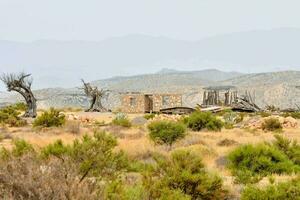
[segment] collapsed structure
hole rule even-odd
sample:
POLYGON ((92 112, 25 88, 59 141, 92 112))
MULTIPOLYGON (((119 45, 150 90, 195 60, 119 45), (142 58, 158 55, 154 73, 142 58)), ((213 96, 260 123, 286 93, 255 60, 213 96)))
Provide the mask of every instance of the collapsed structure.
POLYGON ((203 97, 203 101, 202 105, 205 107, 206 106, 218 105, 219 106, 229 106, 236 102, 237 102, 237 91, 235 87, 233 86, 213 86, 209 87, 203 88, 204 90, 203 97))

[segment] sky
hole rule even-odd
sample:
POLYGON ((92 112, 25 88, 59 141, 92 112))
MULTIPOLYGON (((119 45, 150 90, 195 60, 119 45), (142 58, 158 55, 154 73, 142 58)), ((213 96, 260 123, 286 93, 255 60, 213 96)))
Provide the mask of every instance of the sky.
MULTIPOLYGON (((164 37, 177 40, 197 41, 209 37, 233 33, 290 28, 300 29, 300 0, 294 0, 162 0, 40 0, 0 0, 0 41, 12 41, 31 43, 32 42, 49 40, 68 41, 105 41, 109 38, 124 37, 131 35, 144 35, 156 37, 164 37)), ((45 60, 42 53, 38 60, 35 56, 39 48, 40 43, 34 43, 35 51, 32 51, 30 59, 22 49, 22 43, 18 45, 18 53, 7 47, 5 42, 0 51, 0 72, 17 71, 24 69, 31 71, 42 80, 53 80, 54 75, 58 79, 64 80, 67 75, 75 79, 66 83, 52 81, 52 85, 45 82, 44 86, 71 86, 86 71, 84 75, 88 79, 100 79, 115 76, 154 72, 163 67, 170 68, 182 69, 182 64, 171 61, 171 66, 160 65, 143 67, 142 57, 136 62, 130 60, 128 66, 122 66, 123 59, 117 62, 113 54, 99 59, 103 60, 103 65, 99 65, 99 73, 87 74, 91 70, 77 67, 76 74, 73 69, 72 57, 64 64, 58 59, 52 62, 50 53, 45 53, 49 56, 45 60), (59 74, 63 65, 68 72, 59 74), (23 61, 30 61, 28 65, 21 66, 23 61), (39 73, 39 68, 43 65, 43 73, 39 73), (50 63, 57 68, 50 69, 50 63), (47 68, 51 74, 48 78, 47 68)), ((191 66, 188 70, 196 70, 206 68, 216 68, 242 71, 237 67, 221 68, 222 62, 206 61, 211 64, 209 66, 204 59, 202 66, 196 64, 191 66)), ((81 66, 93 65, 92 60, 99 58, 92 52, 93 59, 89 59, 89 55, 85 55, 86 59, 79 59, 81 66)), ((289 66, 279 65, 276 69, 285 70, 289 66)), ((61 54, 62 60, 70 53, 62 50, 66 54, 61 54)), ((300 69, 296 62, 291 64, 297 64, 290 69, 300 69)), ((250 68, 244 67, 243 72, 248 72, 250 68)), ((58 52, 55 58, 61 58, 58 52)), ((0 84, 0 91, 4 86, 0 84)), ((298 47, 298 42, 293 45, 298 47)), ((237 61, 236 66, 241 65, 237 61)), ((51 50, 55 52, 54 46, 51 50)), ((29 49, 33 46, 29 44, 29 49)), ((124 61, 128 58, 124 56, 124 61)))
POLYGON ((300 4, 300 0, 188 0, 84 0, 0 0, 0 40, 27 41, 31 41, 48 39, 63 40, 88 40, 97 41, 116 36, 121 36, 131 34, 144 34, 154 36, 164 36, 176 39, 189 40, 198 40, 205 37, 228 33, 255 30, 261 30, 287 27, 300 28, 300 14, 299 10, 300 4))

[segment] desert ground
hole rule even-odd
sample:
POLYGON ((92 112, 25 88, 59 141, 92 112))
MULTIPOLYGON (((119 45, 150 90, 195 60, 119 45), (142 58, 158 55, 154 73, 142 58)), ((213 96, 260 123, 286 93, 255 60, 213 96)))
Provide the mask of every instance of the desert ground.
MULTIPOLYGON (((143 119, 144 114, 129 114, 127 115, 133 126, 129 128, 110 124, 117 114, 111 113, 96 113, 76 112, 64 111, 67 121, 65 125, 61 127, 45 128, 32 128, 31 121, 24 127, 15 128, 9 127, 2 127, 0 130, 4 137, 0 143, 0 146, 10 149, 12 146, 12 141, 16 138, 23 139, 32 144, 37 150, 59 139, 67 144, 72 142, 75 138, 80 138, 85 134, 93 134, 94 131, 99 130, 107 131, 116 137, 118 142, 117 149, 123 150, 131 158, 147 162, 151 162, 151 152, 157 152, 167 155, 176 149, 189 149, 200 154, 207 169, 220 175, 224 181, 224 185, 234 194, 238 197, 240 194, 241 185, 235 183, 234 178, 226 167, 226 156, 235 148, 243 144, 269 142, 274 141, 274 133, 261 130, 257 124, 264 118, 256 115, 254 116, 249 115, 242 122, 231 129, 223 128, 220 132, 205 131, 205 130, 197 132, 189 130, 186 137, 175 142, 171 147, 164 145, 158 145, 153 143, 148 136, 147 124, 154 120, 163 120, 161 119, 176 120, 182 116, 174 116, 160 115, 150 120, 143 119)), ((300 142, 300 120, 282 118, 284 125, 281 134, 287 138, 300 142)), ((294 176, 278 175, 273 175, 278 182, 292 178, 294 176)), ((258 184, 268 184, 267 178, 263 178, 258 184)))

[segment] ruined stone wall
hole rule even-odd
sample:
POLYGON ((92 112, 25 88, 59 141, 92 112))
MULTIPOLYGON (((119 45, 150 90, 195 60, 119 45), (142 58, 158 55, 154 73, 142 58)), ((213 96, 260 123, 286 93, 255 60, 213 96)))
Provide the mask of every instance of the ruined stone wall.
POLYGON ((173 107, 178 107, 182 106, 182 95, 176 94, 154 94, 153 97, 153 111, 155 112, 159 112, 160 110, 161 109, 173 107))
POLYGON ((141 94, 125 94, 127 95, 122 95, 121 100, 121 108, 122 112, 127 113, 144 113, 145 111, 145 106, 146 108, 145 101, 145 95, 141 94), (135 99, 135 103, 133 105, 133 99, 135 99))

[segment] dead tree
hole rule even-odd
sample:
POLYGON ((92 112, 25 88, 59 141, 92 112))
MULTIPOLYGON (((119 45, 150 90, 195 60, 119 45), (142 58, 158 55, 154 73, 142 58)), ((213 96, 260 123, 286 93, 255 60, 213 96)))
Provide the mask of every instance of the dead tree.
POLYGON ((14 91, 20 94, 24 97, 25 100, 27 105, 27 109, 24 115, 22 116, 26 117, 30 117, 35 118, 37 115, 37 111, 36 98, 35 98, 31 89, 32 81, 32 79, 28 79, 28 77, 32 75, 30 74, 26 74, 22 72, 23 73, 16 74, 10 73, 12 74, 3 74, 0 78, 6 85, 8 91, 14 91))
POLYGON ((90 107, 85 111, 88 112, 107 112, 108 110, 102 106, 101 99, 105 97, 107 94, 108 90, 100 89, 100 90, 96 87, 92 87, 90 83, 86 83, 82 78, 83 86, 85 86, 81 89, 83 89, 86 96, 90 98, 90 107))

